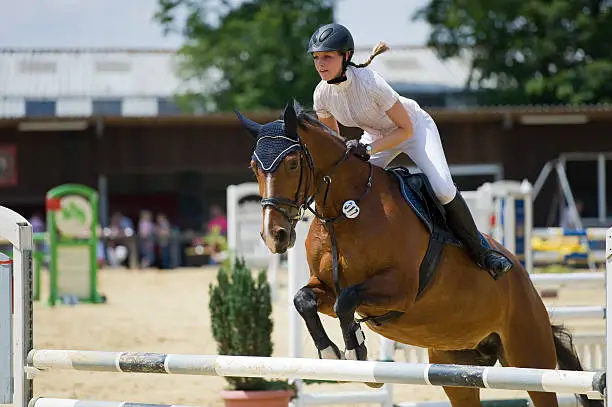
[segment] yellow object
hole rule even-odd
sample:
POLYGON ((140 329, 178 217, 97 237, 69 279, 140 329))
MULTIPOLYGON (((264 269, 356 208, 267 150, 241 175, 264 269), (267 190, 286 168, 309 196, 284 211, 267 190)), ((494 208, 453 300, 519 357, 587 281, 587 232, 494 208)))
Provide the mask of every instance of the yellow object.
POLYGON ((564 255, 575 253, 587 253, 589 248, 579 242, 579 237, 573 236, 555 236, 549 238, 533 237, 531 241, 532 249, 536 251, 551 251, 558 252, 564 255))

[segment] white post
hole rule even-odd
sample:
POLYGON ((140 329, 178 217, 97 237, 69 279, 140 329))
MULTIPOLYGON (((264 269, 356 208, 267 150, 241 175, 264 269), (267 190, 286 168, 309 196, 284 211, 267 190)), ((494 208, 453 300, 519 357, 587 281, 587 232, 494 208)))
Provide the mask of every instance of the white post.
POLYGON ((32 323, 32 261, 33 239, 32 226, 24 217, 8 208, 0 207, 0 235, 9 241, 13 246, 13 353, 13 376, 14 380, 13 403, 14 407, 26 407, 33 394, 32 382, 27 376, 25 370, 27 355, 33 346, 32 323))
POLYGON ((272 302, 276 302, 278 295, 278 274, 280 266, 280 255, 272 254, 262 241, 259 235, 262 219, 262 211, 257 203, 254 209, 249 203, 239 204, 244 197, 260 197, 258 183, 249 182, 228 186, 226 190, 227 232, 228 251, 231 257, 230 262, 233 266, 235 257, 243 258, 249 266, 255 267, 264 264, 267 271, 267 280, 270 286, 272 302), (247 205, 248 210, 242 205, 247 205))
MULTIPOLYGON (((612 233, 612 228, 609 228, 607 232, 606 241, 606 310, 609 310, 609 307, 612 306, 612 233)), ((612 378, 612 347, 610 342, 610 338, 612 334, 612 318, 606 318, 606 378, 612 378)), ((604 400, 606 405, 609 406, 610 401, 609 396, 609 390, 607 384, 606 385, 604 400)))
POLYGON ((499 199, 503 201, 503 214, 504 218, 503 225, 504 245, 511 253, 516 254, 516 236, 515 232, 516 224, 516 201, 515 203, 516 198, 514 194, 510 192, 504 196, 499 196, 499 199))
POLYGON ((525 185, 525 188, 528 188, 528 192, 524 198, 524 245, 524 254, 525 268, 529 274, 534 272, 533 264, 533 255, 532 246, 531 239, 532 241, 533 221, 533 206, 532 189, 531 185, 525 185))
POLYGON ((295 229, 296 235, 296 242, 293 248, 289 249, 288 254, 288 296, 289 318, 289 355, 292 357, 302 357, 302 330, 304 323, 301 317, 297 312, 293 303, 293 298, 299 289, 305 285, 309 278, 309 268, 307 262, 305 243, 311 222, 311 219, 306 217, 302 220, 297 222, 295 229))
POLYGON ((278 300, 279 292, 278 273, 280 266, 280 256, 276 255, 271 255, 269 260, 268 265, 266 276, 267 276, 267 281, 270 287, 271 294, 271 298, 272 302, 276 302, 278 300))
MULTIPOLYGON (((395 342, 385 337, 380 336, 380 345, 379 360, 385 362, 394 362, 395 346, 395 342)), ((385 383, 379 391, 385 394, 385 400, 381 402, 381 407, 393 407, 393 384, 389 383, 385 383)))
POLYGON ((3 368, 0 374, 0 404, 11 404, 13 401, 13 374, 12 353, 13 339, 12 316, 12 260, 5 253, 0 253, 0 350, 0 364, 3 368))
POLYGON ((506 244, 505 239, 504 227, 505 227, 504 221, 505 221, 503 214, 502 201, 500 198, 493 195, 491 199, 493 203, 493 212, 495 219, 495 223, 492 229, 492 238, 504 245, 506 244))
POLYGON ((227 241, 228 249, 232 258, 230 261, 232 261, 237 247, 237 224, 238 200, 236 193, 237 185, 231 185, 227 187, 226 194, 226 206, 227 228, 227 241))
MULTIPOLYGON (((302 342, 303 338, 302 334, 304 323, 301 317, 297 312, 293 303, 294 296, 299 289, 306 284, 309 278, 309 270, 306 253, 305 243, 312 220, 312 214, 308 212, 304 214, 303 219, 297 222, 295 229, 296 239, 294 247, 288 250, 288 297, 289 319, 289 356, 296 358, 302 357, 302 342)), ((293 407, 301 407, 305 404, 299 395, 303 392, 303 382, 298 379, 294 381, 297 388, 298 395, 293 402, 293 407)))

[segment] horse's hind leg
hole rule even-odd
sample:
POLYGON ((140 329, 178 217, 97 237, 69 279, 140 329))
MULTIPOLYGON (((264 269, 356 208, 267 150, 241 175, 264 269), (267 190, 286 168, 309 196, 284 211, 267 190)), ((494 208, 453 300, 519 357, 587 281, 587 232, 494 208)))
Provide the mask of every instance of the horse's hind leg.
MULTIPOLYGON (((529 310, 522 310, 520 316, 514 315, 510 320, 502 338, 504 358, 508 365, 513 367, 547 369, 556 369, 557 363, 556 350, 552 331, 548 315, 544 308, 544 314, 539 319, 529 310)), ((556 393, 544 392, 528 392, 535 407, 557 407, 558 403, 556 393)))
POLYGON ((343 356, 339 349, 329 338, 322 324, 318 311, 331 315, 333 311, 334 298, 324 284, 317 277, 311 277, 307 285, 300 289, 294 296, 294 306, 303 319, 318 351, 319 358, 330 359, 343 359, 343 356))
MULTIPOLYGON (((429 349, 429 362, 439 364, 481 365, 488 366, 493 366, 497 360, 496 356, 484 354, 478 350, 445 351, 429 349)), ((451 403, 452 407, 481 407, 480 396, 480 388, 453 387, 442 387, 451 403)))

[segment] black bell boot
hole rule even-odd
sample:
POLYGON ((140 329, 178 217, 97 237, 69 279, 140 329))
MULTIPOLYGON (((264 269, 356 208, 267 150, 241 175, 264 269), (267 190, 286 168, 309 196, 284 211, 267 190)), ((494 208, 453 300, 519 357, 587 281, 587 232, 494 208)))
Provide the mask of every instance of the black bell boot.
POLYGON ((448 221, 448 225, 457 236, 465 245, 469 253, 478 266, 486 270, 491 276, 495 280, 512 269, 513 263, 502 253, 493 249, 488 249, 482 246, 480 236, 475 223, 467 204, 458 190, 455 197, 450 203, 444 205, 447 215, 448 221))

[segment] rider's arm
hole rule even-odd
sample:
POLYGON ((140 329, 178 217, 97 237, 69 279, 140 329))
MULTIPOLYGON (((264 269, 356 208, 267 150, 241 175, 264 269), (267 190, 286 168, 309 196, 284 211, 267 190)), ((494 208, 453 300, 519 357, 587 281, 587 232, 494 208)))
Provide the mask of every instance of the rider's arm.
POLYGON ((337 121, 334 116, 331 115, 327 116, 319 116, 318 114, 318 119, 324 124, 331 129, 336 132, 337 135, 340 136, 339 126, 337 121))
POLYGON ((338 136, 340 136, 339 126, 337 121, 326 106, 326 102, 321 94, 321 89, 320 84, 316 87, 313 96, 314 102, 313 107, 319 120, 320 121, 332 130, 335 131, 338 136))
POLYGON ((398 99, 386 113, 390 119, 394 122, 397 127, 396 129, 386 136, 372 143, 371 144, 372 150, 371 154, 372 154, 392 148, 407 140, 413 136, 413 127, 411 119, 406 109, 398 99))

